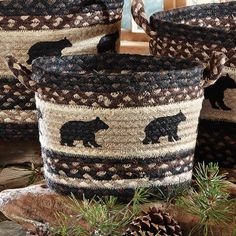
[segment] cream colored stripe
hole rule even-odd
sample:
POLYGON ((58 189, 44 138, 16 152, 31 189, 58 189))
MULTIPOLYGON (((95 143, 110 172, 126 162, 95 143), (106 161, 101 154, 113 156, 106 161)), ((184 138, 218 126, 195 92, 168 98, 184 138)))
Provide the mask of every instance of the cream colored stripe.
MULTIPOLYGON (((25 65, 28 58, 27 53, 31 46, 38 42, 47 41, 55 41, 63 39, 65 37, 67 37, 73 45, 73 47, 66 48, 62 51, 63 55, 72 55, 84 53, 97 53, 97 45, 102 36, 112 33, 120 29, 121 22, 118 22, 113 24, 107 25, 100 25, 89 27, 68 29, 52 30, 26 31, 0 31, 0 75, 13 75, 8 69, 5 63, 4 59, 6 55, 12 54, 17 58, 19 62, 25 65)), ((117 50, 119 47, 117 43, 117 50)))
POLYGON ((37 118, 36 111, 31 111, 33 110, 28 111, 18 110, 0 110, 0 123, 37 123, 37 118))
POLYGON ((168 152, 175 152, 181 149, 194 149, 196 142, 198 120, 201 107, 202 99, 195 100, 179 103, 154 107, 132 108, 106 109, 93 108, 77 106, 65 106, 42 101, 36 98, 37 104, 43 115, 43 119, 40 119, 40 129, 43 135, 40 137, 41 143, 44 148, 66 153, 73 154, 106 157, 104 156, 125 157, 129 156, 144 157, 152 157, 166 154, 168 152), (60 143, 60 129, 66 122, 74 120, 81 121, 89 121, 93 120, 98 116, 104 122, 109 125, 109 129, 104 131, 99 131, 96 135, 96 140, 98 144, 102 145, 102 148, 85 148, 80 140, 75 142, 76 147, 72 147, 62 146, 60 143), (181 139, 175 142, 169 142, 167 137, 160 137, 160 144, 154 144, 144 145, 142 142, 145 137, 145 127, 155 118, 175 115, 179 113, 181 109, 188 119, 185 121, 180 123, 178 127, 178 134, 181 139))
POLYGON ((57 175, 49 173, 47 169, 45 167, 44 175, 53 182, 58 184, 62 184, 68 186, 68 187, 87 188, 98 189, 96 188, 120 189, 118 188, 124 189, 129 188, 133 189, 139 187, 148 187, 161 186, 178 184, 183 183, 187 181, 190 181, 192 177, 192 171, 187 172, 176 175, 169 176, 162 179, 154 179, 150 180, 149 178, 135 179, 130 180, 126 179, 121 180, 99 181, 93 179, 89 180, 85 180, 66 177, 64 175, 64 177, 57 175))
MULTIPOLYGON (((211 104, 210 104, 209 100, 204 100, 202 112, 201 110, 201 117, 202 119, 215 120, 219 120, 231 122, 235 122, 236 124, 236 89, 227 89, 224 93, 224 102, 227 106, 231 108, 232 109, 228 111, 220 109, 216 109, 212 108, 211 104)), ((228 67, 224 68, 223 74, 228 73, 232 79, 233 78, 236 82, 236 69, 234 68, 226 68, 228 67)))

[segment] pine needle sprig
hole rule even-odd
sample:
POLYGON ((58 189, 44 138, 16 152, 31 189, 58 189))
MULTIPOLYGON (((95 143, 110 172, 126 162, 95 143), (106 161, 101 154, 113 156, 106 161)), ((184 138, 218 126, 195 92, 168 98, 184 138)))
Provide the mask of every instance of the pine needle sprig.
POLYGON ((199 225, 203 230, 205 236, 209 235, 209 232, 211 232, 211 224, 225 224, 229 223, 232 219, 232 211, 233 201, 229 199, 230 195, 227 191, 226 175, 219 175, 219 166, 215 163, 211 163, 207 165, 199 163, 195 170, 194 176, 196 180, 196 189, 192 188, 189 195, 181 197, 177 200, 176 205, 184 209, 188 213, 197 216, 199 219, 199 225))
POLYGON ((119 204, 117 198, 112 196, 107 197, 103 199, 99 198, 88 200, 85 197, 82 201, 77 199, 73 194, 71 195, 70 202, 66 207, 68 207, 72 213, 72 215, 68 216, 62 213, 57 213, 57 223, 58 227, 54 228, 53 231, 55 235, 62 236, 68 236, 66 235, 75 236, 79 235, 82 236, 86 236, 90 235, 95 236, 110 236, 120 236, 123 229, 125 229, 133 219, 136 216, 141 213, 141 204, 148 203, 148 198, 150 197, 149 192, 147 189, 140 188, 136 190, 134 195, 131 201, 127 204, 119 204), (85 222, 87 226, 82 226, 81 222, 85 222))

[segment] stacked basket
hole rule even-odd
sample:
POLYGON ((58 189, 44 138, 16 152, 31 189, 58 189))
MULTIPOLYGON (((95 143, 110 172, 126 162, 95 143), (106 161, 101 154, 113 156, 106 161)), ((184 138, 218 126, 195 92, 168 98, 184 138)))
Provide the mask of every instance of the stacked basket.
POLYGON ((236 162, 236 92, 236 76, 235 72, 236 64, 236 24, 235 20, 236 8, 236 1, 218 4, 206 4, 172 10, 153 14, 150 19, 150 24, 145 15, 143 0, 133 0, 132 11, 135 20, 146 32, 151 37, 150 42, 150 51, 153 55, 162 56, 168 56, 178 58, 186 58, 199 61, 207 66, 204 74, 209 80, 209 85, 205 90, 205 99, 200 119, 198 144, 196 152, 196 156, 201 160, 210 161, 216 161, 225 166, 232 167, 236 162), (219 79, 216 82, 211 80, 219 79))
POLYGON ((85 53, 91 53, 116 52, 119 48, 120 30, 123 0, 108 0, 104 1, 100 0, 91 1, 85 0, 75 0, 69 1, 65 0, 47 1, 40 0, 34 1, 15 0, 5 1, 0 1, 0 139, 28 139, 38 135, 37 124, 37 120, 35 107, 34 94, 23 86, 14 78, 5 64, 4 57, 9 54, 13 54, 23 64, 28 63, 27 67, 30 67, 34 59, 40 56, 55 56, 85 53))

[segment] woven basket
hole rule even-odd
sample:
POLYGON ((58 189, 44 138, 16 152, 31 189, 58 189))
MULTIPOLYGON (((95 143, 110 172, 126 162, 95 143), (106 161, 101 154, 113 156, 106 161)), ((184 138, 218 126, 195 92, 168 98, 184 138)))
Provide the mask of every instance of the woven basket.
POLYGON ((123 3, 123 0, 97 0, 93 1, 89 0, 52 0, 47 1, 39 0, 32 1, 18 0, 4 0, 0 2, 0 139, 28 139, 38 134, 37 125, 37 119, 35 109, 35 102, 33 97, 33 93, 25 89, 12 75, 5 64, 4 59, 5 55, 14 55, 21 63, 26 64, 30 68, 33 60, 38 57, 43 56, 51 56, 70 55, 84 53, 101 53, 109 51, 116 52, 119 48, 120 29, 123 3))
POLYGON ((33 75, 11 57, 8 58, 8 63, 15 76, 30 89, 36 90, 36 102, 39 113, 40 138, 45 166, 45 176, 50 187, 59 192, 66 193, 72 192, 80 197, 84 194, 88 197, 93 197, 95 193, 100 196, 115 195, 124 199, 131 197, 137 187, 151 188, 153 192, 164 191, 171 191, 180 185, 188 185, 191 180, 193 156, 196 142, 198 120, 203 98, 203 90, 201 84, 203 67, 196 63, 191 63, 185 60, 159 59, 152 56, 124 55, 92 55, 46 58, 39 58, 33 62, 33 75))
POLYGON ((204 77, 208 78, 209 83, 205 91, 205 99, 200 122, 198 143, 196 155, 199 159, 207 162, 212 161, 216 161, 225 166, 231 166, 236 164, 236 89, 236 78, 235 74, 236 62, 236 1, 219 4, 207 4, 188 7, 153 14, 150 18, 150 24, 145 15, 144 6, 142 0, 133 0, 132 5, 132 10, 133 16, 138 25, 142 27, 150 37, 150 50, 151 54, 159 56, 168 56, 178 58, 186 58, 199 61, 205 65, 204 77))

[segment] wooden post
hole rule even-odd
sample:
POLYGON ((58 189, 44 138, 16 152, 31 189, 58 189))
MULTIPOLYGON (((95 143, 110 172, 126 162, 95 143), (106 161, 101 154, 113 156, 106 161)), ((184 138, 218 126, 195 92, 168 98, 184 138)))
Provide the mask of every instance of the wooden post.
POLYGON ((175 8, 182 7, 187 5, 187 0, 164 0, 164 10, 174 9, 175 8))

